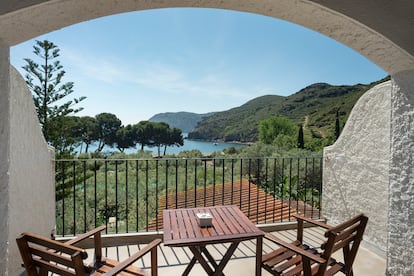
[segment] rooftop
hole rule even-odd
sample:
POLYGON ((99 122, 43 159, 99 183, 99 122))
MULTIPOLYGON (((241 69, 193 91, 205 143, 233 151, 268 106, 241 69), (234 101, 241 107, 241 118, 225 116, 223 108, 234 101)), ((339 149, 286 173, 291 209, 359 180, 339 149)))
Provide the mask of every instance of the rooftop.
MULTIPOLYGON (((319 218, 320 214, 319 210, 299 200, 277 200, 271 195, 248 180, 244 179, 236 182, 229 182, 196 189, 190 190, 159 197, 159 206, 166 209, 203 207, 209 207, 217 205, 237 205, 240 209, 249 219, 257 224, 270 223, 277 221, 286 221, 295 220, 292 215, 299 214, 314 218, 319 218)), ((157 218, 152 221, 148 226, 148 230, 162 229, 162 212, 159 212, 157 218)))

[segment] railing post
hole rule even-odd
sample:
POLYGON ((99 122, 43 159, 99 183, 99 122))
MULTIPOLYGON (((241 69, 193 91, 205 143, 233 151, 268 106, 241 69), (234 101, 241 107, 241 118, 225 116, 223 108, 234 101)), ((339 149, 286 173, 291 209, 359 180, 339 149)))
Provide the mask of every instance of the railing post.
POLYGON ((139 229, 139 164, 138 160, 136 160, 135 165, 136 172, 135 175, 135 186, 136 192, 135 190, 136 210, 136 230, 138 233, 139 229))
POLYGON ((129 212, 128 207, 128 160, 125 160, 125 213, 126 219, 125 217, 126 223, 126 230, 127 234, 129 232, 128 221, 128 210, 129 212))
POLYGON ((118 160, 115 160, 115 232, 118 233, 118 222, 119 218, 118 211, 118 160))

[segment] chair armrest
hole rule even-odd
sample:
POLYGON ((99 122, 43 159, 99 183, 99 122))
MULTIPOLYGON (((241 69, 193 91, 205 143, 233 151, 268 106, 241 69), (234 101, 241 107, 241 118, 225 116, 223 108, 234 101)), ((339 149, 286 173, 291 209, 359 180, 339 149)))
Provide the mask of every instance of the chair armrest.
POLYGON ((317 221, 303 216, 298 215, 294 214, 296 215, 292 215, 298 220, 301 220, 312 224, 326 229, 330 229, 334 227, 322 222, 317 221))
POLYGON ((84 240, 106 229, 106 226, 104 225, 101 226, 96 228, 92 230, 80 235, 75 238, 65 242, 65 244, 70 245, 72 245, 84 240))
POLYGON ((105 275, 115 275, 123 270, 129 266, 148 253, 153 250, 157 250, 157 246, 161 243, 161 239, 156 239, 140 250, 136 253, 131 256, 127 259, 121 262, 117 265, 104 274, 105 275))
POLYGON ((52 240, 39 235, 27 232, 23 232, 16 240, 19 247, 23 245, 23 247, 25 242, 27 248, 27 242, 31 242, 37 244, 39 244, 45 247, 49 248, 48 252, 56 253, 57 252, 63 252, 63 253, 71 255, 79 251, 81 256, 84 260, 88 257, 87 252, 83 249, 75 246, 71 244, 67 244, 52 240))
POLYGON ((326 262, 327 260, 315 254, 310 253, 310 252, 303 249, 290 243, 284 241, 272 235, 273 234, 265 233, 265 238, 283 247, 307 258, 315 262, 322 264, 326 262))

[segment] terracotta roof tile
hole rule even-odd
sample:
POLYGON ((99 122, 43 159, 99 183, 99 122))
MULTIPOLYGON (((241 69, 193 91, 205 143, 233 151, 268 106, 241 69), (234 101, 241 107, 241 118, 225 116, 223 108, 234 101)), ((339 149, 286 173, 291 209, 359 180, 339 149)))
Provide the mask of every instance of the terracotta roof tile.
MULTIPOLYGON (((294 220, 293 215, 298 214, 304 215, 315 218, 319 216, 319 210, 308 205, 301 201, 294 201, 275 199, 269 194, 254 184, 246 180, 230 182, 196 189, 196 191, 192 190, 187 191, 160 197, 158 206, 163 209, 206 207, 218 205, 237 205, 245 215, 252 221, 257 224, 294 220), (291 207, 289 211, 289 204, 291 207)), ((159 211, 157 218, 151 221, 148 226, 148 230, 155 230, 163 228, 162 219, 162 211, 159 211)))

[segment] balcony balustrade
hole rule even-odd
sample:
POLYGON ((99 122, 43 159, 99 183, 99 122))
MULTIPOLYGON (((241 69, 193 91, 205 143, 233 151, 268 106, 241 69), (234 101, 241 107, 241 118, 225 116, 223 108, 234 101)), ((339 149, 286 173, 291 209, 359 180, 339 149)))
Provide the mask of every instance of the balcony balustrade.
POLYGON ((162 230, 162 210, 170 208, 182 208, 222 205, 237 205, 255 224, 264 224, 287 221, 296 213, 315 218, 321 218, 322 164, 322 157, 303 157, 270 158, 184 158, 126 159, 86 159, 56 160, 56 235, 63 237, 85 232, 97 226, 106 224, 108 234, 147 232, 162 230))

